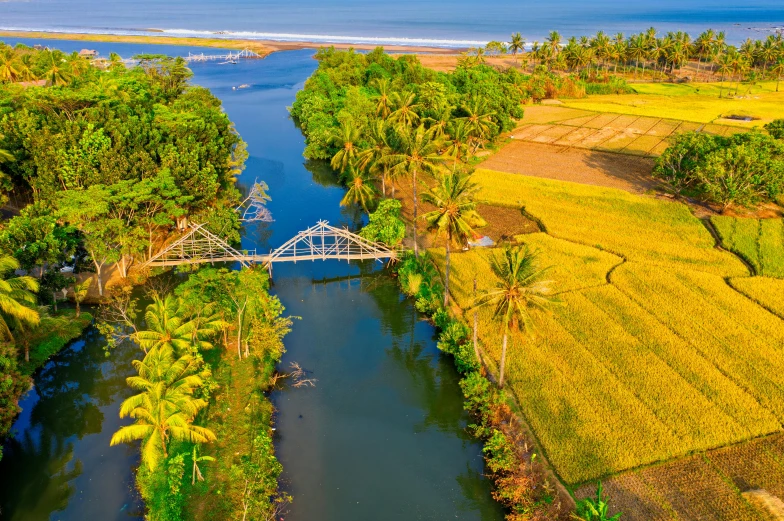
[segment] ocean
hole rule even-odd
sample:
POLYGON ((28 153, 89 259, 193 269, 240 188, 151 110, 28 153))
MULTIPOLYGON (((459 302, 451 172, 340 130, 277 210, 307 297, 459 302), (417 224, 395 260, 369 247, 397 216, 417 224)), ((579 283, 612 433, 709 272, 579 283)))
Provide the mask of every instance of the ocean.
POLYGON ((659 31, 682 30, 696 35, 706 28, 726 31, 729 43, 738 43, 748 37, 761 38, 784 29, 784 0, 733 1, 727 0, 596 0, 589 2, 577 0, 498 0, 485 4, 471 0, 294 0, 165 0, 0 0, 0 30, 36 30, 87 33, 146 34, 179 36, 236 37, 266 40, 365 43, 462 47, 479 45, 491 40, 507 40, 512 32, 521 32, 528 42, 542 41, 550 30, 559 30, 563 36, 591 35, 600 29, 611 34, 637 32, 654 25, 659 31))

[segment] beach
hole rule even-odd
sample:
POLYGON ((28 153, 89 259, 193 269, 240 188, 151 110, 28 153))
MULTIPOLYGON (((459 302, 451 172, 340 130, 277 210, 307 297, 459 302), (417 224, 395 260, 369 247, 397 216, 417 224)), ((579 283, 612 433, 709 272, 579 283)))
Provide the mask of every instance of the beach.
MULTIPOLYGON (((303 41, 296 42, 286 41, 256 40, 237 38, 211 38, 168 36, 130 35, 108 34, 90 34, 35 31, 0 31, 0 41, 7 40, 13 44, 13 38, 99 42, 138 44, 146 44, 207 47, 225 49, 248 49, 264 56, 274 52, 280 51, 304 49, 314 49, 327 46, 333 46, 339 49, 353 48, 359 50, 371 50, 379 46, 370 44, 334 43, 322 43, 303 41)), ((452 48, 420 46, 384 45, 386 51, 396 53, 417 53, 452 55, 467 50, 463 48, 452 48)))

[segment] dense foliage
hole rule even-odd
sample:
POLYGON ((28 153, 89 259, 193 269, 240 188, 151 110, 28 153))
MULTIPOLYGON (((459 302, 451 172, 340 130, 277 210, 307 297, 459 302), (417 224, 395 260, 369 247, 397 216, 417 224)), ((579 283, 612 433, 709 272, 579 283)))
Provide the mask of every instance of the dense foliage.
POLYGON ((123 277, 132 265, 154 254, 156 244, 180 218, 206 224, 214 233, 237 240, 238 218, 232 210, 240 198, 233 182, 246 157, 244 145, 220 107, 220 101, 203 88, 187 86, 191 73, 183 60, 154 57, 142 60, 140 66, 128 70, 118 60, 97 63, 56 51, 0 46, 0 54, 12 64, 29 62, 35 76, 40 63, 54 63, 62 72, 48 74, 43 86, 25 86, 14 82, 27 76, 9 73, 0 75, 0 149, 5 150, 2 163, 4 197, 24 210, 0 229, 0 246, 17 255, 26 269, 51 267, 84 259, 100 274, 102 267, 115 263, 123 277))
MULTIPOLYGON (((132 320, 115 324, 115 336, 130 329, 129 338, 141 348, 141 359, 133 362, 137 373, 126 381, 137 393, 123 402, 119 415, 132 417, 135 423, 121 428, 112 438, 112 444, 141 440, 141 461, 136 480, 151 520, 171 521, 217 515, 222 519, 235 519, 247 515, 254 519, 267 517, 278 508, 277 479, 282 469, 275 457, 271 437, 271 406, 264 395, 275 367, 283 352, 282 338, 289 330, 290 320, 282 316, 283 308, 278 299, 268 294, 268 278, 264 269, 236 271, 207 268, 194 273, 174 291, 151 290, 152 303, 147 306, 141 323, 137 326, 133 311, 124 315, 132 320), (221 405, 227 400, 233 403, 236 397, 240 403, 232 410, 221 405), (212 502, 208 508, 194 506, 201 501, 212 502)), ((132 302, 125 309, 133 310, 136 306, 132 302)))
MULTIPOLYGON (((390 127, 416 127, 420 122, 427 127, 446 131, 444 124, 476 114, 487 115, 484 127, 473 130, 473 138, 482 142, 494 139, 500 132, 513 129, 513 121, 523 116, 521 103, 527 96, 520 87, 525 81, 525 76, 514 70, 502 72, 485 65, 464 66, 449 74, 436 72, 421 65, 416 57, 407 55, 394 58, 379 49, 366 54, 322 48, 316 56, 320 66, 299 93, 290 111, 307 136, 306 158, 331 159, 339 152, 346 140, 335 139, 340 128, 353 129, 356 135, 352 142, 359 153, 379 140, 374 134, 378 120, 391 123, 390 127)), ((393 128, 383 129, 390 139, 394 138, 393 128)), ((449 135, 453 136, 457 129, 453 128, 449 135)))
POLYGON ((662 179, 674 193, 693 195, 720 206, 725 210, 733 205, 750 206, 763 201, 776 200, 784 188, 784 141, 759 132, 741 133, 726 137, 704 133, 691 132, 678 135, 673 139, 671 144, 657 160, 654 175, 662 179))
POLYGON ((369 223, 360 231, 360 235, 364 238, 370 241, 383 243, 391 247, 399 246, 405 236, 405 224, 401 218, 401 203, 395 199, 384 199, 379 204, 377 209, 369 215, 369 223))

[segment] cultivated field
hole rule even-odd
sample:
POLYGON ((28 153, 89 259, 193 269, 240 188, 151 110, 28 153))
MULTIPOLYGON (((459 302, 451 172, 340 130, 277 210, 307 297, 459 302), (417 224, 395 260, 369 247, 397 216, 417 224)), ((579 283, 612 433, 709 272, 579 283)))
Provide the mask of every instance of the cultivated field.
POLYGON ((753 266, 756 274, 771 277, 784 278, 784 221, 780 219, 753 219, 719 216, 715 216, 710 219, 721 238, 722 246, 740 256, 753 266))
MULTIPOLYGON (((582 100, 564 100, 565 106, 541 105, 526 108, 525 116, 512 134, 515 140, 650 157, 660 155, 667 147, 667 138, 675 134, 691 131, 702 131, 723 135, 747 131, 742 127, 713 123, 715 117, 707 121, 696 121, 685 119, 672 119, 685 115, 666 110, 668 100, 655 97, 641 101, 639 96, 628 95, 592 96, 582 100)), ((784 104, 784 96, 778 101, 784 104)))
POLYGON ((586 98, 573 100, 563 100, 567 107, 583 110, 621 114, 668 120, 731 125, 746 128, 763 125, 774 119, 784 118, 784 92, 775 92, 776 82, 759 82, 753 85, 740 85, 737 96, 734 95, 736 86, 735 82, 713 83, 638 83, 631 84, 638 94, 608 95, 593 95, 586 98), (756 119, 749 122, 745 122, 724 118, 732 115, 739 116, 749 116, 756 119))
MULTIPOLYGON (((517 240, 540 251, 542 264, 553 266, 549 276, 562 302, 551 314, 537 314, 538 329, 533 339, 515 335, 509 345, 508 384, 556 471, 567 484, 576 484, 661 462, 671 462, 696 451, 706 451, 778 432, 784 423, 784 352, 784 322, 751 295, 768 292, 735 255, 717 248, 709 230, 682 205, 618 190, 481 170, 474 175, 482 189, 478 197, 489 204, 522 208, 542 223, 545 232, 518 236, 517 240)), ((652 496, 651 518, 635 516, 631 519, 758 519, 742 514, 748 505, 737 486, 728 486, 716 469, 703 472, 707 484, 732 497, 723 503, 737 514, 703 517, 671 514, 687 507, 676 505, 678 481, 655 484, 664 474, 639 472, 613 480, 615 488, 636 487, 644 493, 635 508, 652 496)), ((494 284, 488 261, 496 250, 474 250, 453 256, 452 297, 464 310, 472 305, 472 281, 476 277, 481 290, 494 284)), ((497 366, 500 356, 501 332, 491 320, 491 309, 480 310, 480 339, 491 366, 497 366)), ((698 458, 674 463, 671 472, 689 476, 689 465, 703 465, 698 458)), ((769 478, 784 487, 784 478, 769 478)), ((773 474, 781 477, 780 467, 773 474)))

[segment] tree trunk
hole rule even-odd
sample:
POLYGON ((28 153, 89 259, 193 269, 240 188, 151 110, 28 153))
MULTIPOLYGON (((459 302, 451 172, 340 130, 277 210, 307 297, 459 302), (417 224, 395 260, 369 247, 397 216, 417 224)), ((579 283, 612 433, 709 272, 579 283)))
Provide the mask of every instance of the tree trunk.
POLYGON ((196 475, 196 460, 194 456, 193 462, 192 479, 192 485, 195 485, 196 475))
POLYGON ((29 362, 29 346, 26 342, 25 345, 25 362, 29 362))
POLYGON ((413 191, 413 232, 414 248, 415 256, 418 260, 419 256, 418 250, 417 231, 417 214, 418 210, 417 189, 417 172, 414 168, 412 177, 413 181, 412 185, 413 191))
POLYGON ((445 269, 445 278, 444 301, 444 305, 445 309, 448 305, 449 297, 449 289, 450 267, 450 245, 451 241, 448 236, 446 244, 445 269))
MULTIPOLYGON (((481 359, 479 354, 477 336, 478 338, 478 312, 474 308, 473 319, 473 345, 475 354, 477 361, 481 367, 481 359)), ((473 286, 473 291, 474 299, 476 299, 477 281, 474 277, 473 286)))
POLYGON ((499 386, 501 389, 504 385, 505 369, 505 362, 507 349, 507 345, 508 333, 505 332, 503 337, 502 350, 502 354, 500 367, 499 386))
POLYGON ((386 198, 386 173, 382 173, 382 193, 384 198, 386 198))
POLYGON ((244 305, 243 308, 238 311, 238 335, 237 342, 238 356, 240 360, 242 359, 241 344, 242 322, 242 316, 244 309, 244 305))
POLYGON ((100 264, 95 260, 94 259, 94 264, 96 268, 97 282, 99 294, 99 296, 103 297, 103 284, 102 280, 101 271, 102 264, 100 264))
POLYGON ((80 301, 76 295, 74 296, 75 304, 75 310, 76 310, 75 314, 76 318, 79 318, 80 316, 80 301))
POLYGON ((55 291, 53 289, 52 293, 53 299, 53 308, 56 313, 57 311, 57 296, 55 291))

